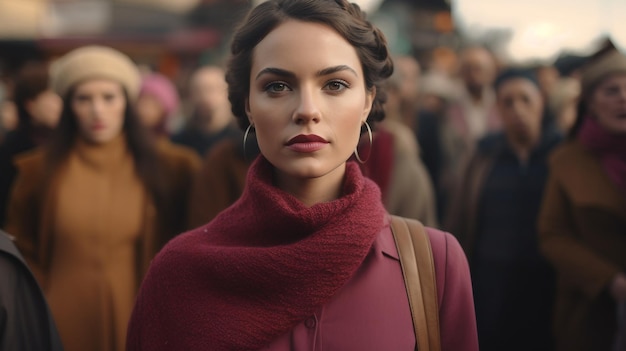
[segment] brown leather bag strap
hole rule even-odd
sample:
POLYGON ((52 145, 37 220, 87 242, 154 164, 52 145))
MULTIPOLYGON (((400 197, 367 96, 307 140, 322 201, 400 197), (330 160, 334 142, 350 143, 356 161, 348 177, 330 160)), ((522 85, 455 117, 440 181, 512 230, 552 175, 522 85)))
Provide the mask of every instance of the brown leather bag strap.
POLYGON ((391 225, 399 256, 412 315, 414 328, 416 337, 417 349, 421 351, 441 351, 440 339, 439 316, 437 289, 433 257, 429 239, 424 227, 419 221, 391 215, 391 225))

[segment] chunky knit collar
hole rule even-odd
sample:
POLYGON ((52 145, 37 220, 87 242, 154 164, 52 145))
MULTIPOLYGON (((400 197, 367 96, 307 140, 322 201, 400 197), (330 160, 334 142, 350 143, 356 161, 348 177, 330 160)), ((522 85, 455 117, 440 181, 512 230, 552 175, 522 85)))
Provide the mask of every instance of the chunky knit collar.
POLYGON ((308 207, 291 195, 273 186, 272 165, 260 156, 250 168, 246 187, 241 199, 205 226, 178 237, 168 244, 154 262, 141 290, 129 330, 129 351, 140 345, 142 349, 160 350, 171 349, 200 349, 225 350, 246 350, 262 348, 325 305, 349 280, 366 257, 383 225, 385 214, 378 187, 370 180, 362 176, 358 166, 351 161, 347 164, 342 196, 338 199, 308 207))

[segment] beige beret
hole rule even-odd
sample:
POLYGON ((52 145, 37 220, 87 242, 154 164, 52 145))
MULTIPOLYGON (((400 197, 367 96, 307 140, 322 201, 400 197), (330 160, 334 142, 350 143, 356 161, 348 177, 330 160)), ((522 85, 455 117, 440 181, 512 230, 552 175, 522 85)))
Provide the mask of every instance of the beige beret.
POLYGON ((68 53, 56 61, 51 68, 51 81, 52 89, 63 98, 73 86, 88 79, 100 78, 109 79, 119 82, 125 89, 131 99, 136 99, 138 95, 141 81, 140 74, 137 67, 129 57, 122 53, 109 47, 99 46, 86 46, 74 50, 68 53))
POLYGON ((585 96, 604 78, 611 74, 618 73, 626 73, 626 56, 616 50, 611 50, 583 68, 581 77, 582 93, 585 96))

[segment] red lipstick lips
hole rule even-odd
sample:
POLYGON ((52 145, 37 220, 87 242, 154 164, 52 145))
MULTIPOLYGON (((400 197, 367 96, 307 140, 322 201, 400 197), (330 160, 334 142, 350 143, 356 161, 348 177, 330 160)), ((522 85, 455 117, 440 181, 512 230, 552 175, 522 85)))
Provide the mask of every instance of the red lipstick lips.
POLYGON ((319 136, 312 134, 310 135, 299 135, 294 137, 287 142, 287 146, 292 145, 298 143, 312 143, 316 142, 323 143, 327 143, 327 141, 323 138, 319 136))
POLYGON ((293 151, 303 153, 309 153, 317 151, 321 149, 328 144, 328 141, 321 137, 313 134, 307 135, 303 135, 301 134, 290 139, 287 143, 287 147, 293 151))

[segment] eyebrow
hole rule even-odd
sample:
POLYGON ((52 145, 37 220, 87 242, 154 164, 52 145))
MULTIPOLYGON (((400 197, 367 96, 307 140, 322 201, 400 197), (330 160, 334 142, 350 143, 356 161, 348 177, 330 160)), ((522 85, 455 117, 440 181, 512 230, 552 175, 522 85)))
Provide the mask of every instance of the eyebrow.
MULTIPOLYGON (((282 77, 290 78, 294 78, 295 74, 290 71, 278 68, 268 67, 260 71, 255 78, 257 81, 261 75, 268 74, 273 74, 282 77)), ((358 76, 357 72, 349 66, 345 65, 340 65, 336 66, 330 67, 320 70, 315 75, 319 77, 328 75, 342 71, 348 71, 357 76, 358 76)))

